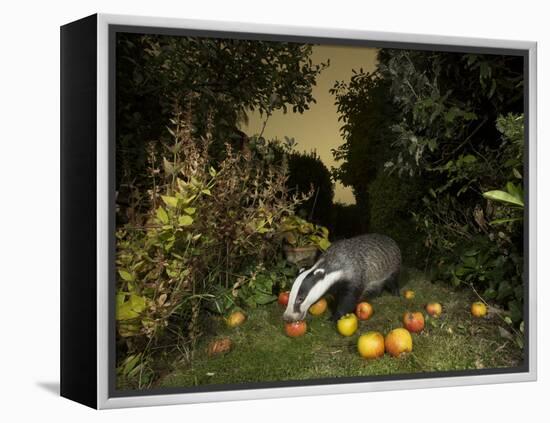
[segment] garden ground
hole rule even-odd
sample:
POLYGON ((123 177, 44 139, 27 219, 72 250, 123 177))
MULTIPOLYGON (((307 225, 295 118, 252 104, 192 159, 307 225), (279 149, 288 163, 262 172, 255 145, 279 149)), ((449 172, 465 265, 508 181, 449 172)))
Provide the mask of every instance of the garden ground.
POLYGON ((241 327, 230 329, 221 318, 214 321, 209 331, 210 335, 205 335, 197 347, 192 364, 174 364, 173 371, 160 379, 157 386, 172 387, 187 387, 201 385, 313 379, 349 376, 364 376, 396 374, 519 366, 522 362, 522 350, 514 339, 506 322, 493 311, 484 318, 473 318, 470 313, 470 305, 477 298, 470 290, 455 290, 443 284, 429 282, 422 272, 410 270, 402 279, 401 289, 413 289, 416 294, 414 299, 408 300, 385 293, 369 301, 374 306, 375 313, 368 321, 360 322, 359 330, 351 337, 344 337, 338 334, 334 324, 328 320, 329 313, 316 317, 309 316, 307 334, 300 338, 289 338, 284 333, 282 319, 283 307, 275 303, 247 311, 248 319, 241 327), (386 354, 380 359, 366 360, 358 355, 356 347, 357 339, 360 334, 370 330, 381 331, 384 335, 394 328, 402 326, 401 320, 404 312, 422 310, 425 304, 432 301, 443 303, 443 314, 437 319, 427 317, 425 330, 420 334, 413 334, 413 352, 399 358, 394 358, 386 354), (208 344, 215 338, 229 337, 233 345, 232 350, 226 354, 210 357, 206 353, 208 344))

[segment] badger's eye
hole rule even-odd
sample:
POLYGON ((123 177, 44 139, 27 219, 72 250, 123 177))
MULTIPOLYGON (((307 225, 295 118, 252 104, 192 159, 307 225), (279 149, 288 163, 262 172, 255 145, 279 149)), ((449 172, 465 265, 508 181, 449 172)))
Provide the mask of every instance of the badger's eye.
POLYGON ((300 296, 297 296, 296 301, 296 302, 300 303, 303 302, 304 298, 301 294, 300 296))

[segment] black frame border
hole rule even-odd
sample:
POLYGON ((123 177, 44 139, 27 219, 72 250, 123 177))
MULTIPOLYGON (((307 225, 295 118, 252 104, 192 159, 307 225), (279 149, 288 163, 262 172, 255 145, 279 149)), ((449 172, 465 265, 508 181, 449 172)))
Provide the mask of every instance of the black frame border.
POLYGON ((60 32, 60 242, 60 395, 93 408, 97 408, 97 356, 97 147, 97 15, 92 15, 61 27, 60 32))

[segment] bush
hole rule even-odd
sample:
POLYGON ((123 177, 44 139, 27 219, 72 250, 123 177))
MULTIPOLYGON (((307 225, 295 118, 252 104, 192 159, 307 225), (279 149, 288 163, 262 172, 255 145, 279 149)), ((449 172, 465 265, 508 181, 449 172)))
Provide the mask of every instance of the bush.
POLYGON ((117 228, 117 335, 120 347, 118 361, 121 378, 138 387, 148 386, 155 374, 150 357, 153 346, 158 352, 168 344, 175 345, 188 360, 192 358, 195 343, 202 333, 201 318, 206 310, 224 312, 228 308, 220 304, 219 298, 231 298, 230 306, 262 304, 275 300, 272 292, 276 279, 264 270, 277 261, 281 246, 281 224, 308 195, 289 196, 286 186, 288 168, 284 155, 280 162, 267 161, 265 156, 272 156, 269 145, 236 154, 226 145, 225 159, 213 166, 208 151, 212 139, 210 135, 195 140, 191 135, 190 116, 177 112, 170 128, 173 143, 163 146, 164 155, 157 159, 154 146, 149 149, 149 175, 152 187, 146 199, 135 193, 135 208, 126 209, 130 223, 117 228), (143 205, 139 201, 147 203, 148 211, 142 214, 143 205))
POLYGON ((329 221, 327 225, 334 241, 341 239, 349 238, 358 235, 358 233, 367 233, 367 214, 362 211, 357 204, 345 204, 336 202, 331 209, 329 221))
POLYGON ((368 193, 368 198, 369 232, 378 232, 392 237, 400 247, 404 262, 408 265, 424 265, 427 256, 422 234, 418 232, 411 211, 411 204, 415 204, 422 195, 418 178, 400 178, 396 175, 391 175, 383 171, 369 184, 368 193))
MULTIPOLYGON (((524 232, 523 219, 523 205, 524 201, 522 185, 523 157, 523 115, 510 114, 497 118, 497 127, 501 134, 497 160, 502 164, 499 169, 500 178, 494 183, 502 186, 481 185, 480 192, 489 189, 477 197, 480 204, 485 199, 483 206, 470 207, 468 215, 459 217, 460 208, 454 205, 456 200, 447 195, 445 203, 448 210, 445 214, 447 221, 447 229, 443 230, 444 225, 435 223, 430 219, 424 218, 424 228, 430 235, 429 239, 437 245, 440 253, 438 266, 441 277, 450 281, 456 286, 464 284, 473 288, 486 300, 491 300, 503 305, 508 309, 510 321, 520 326, 523 316, 523 236, 524 232), (453 229, 456 233, 453 237, 445 233, 453 229)), ((442 209, 440 199, 438 209, 442 209)))
POLYGON ((303 203, 300 207, 305 217, 314 222, 325 225, 329 219, 331 209, 334 195, 330 172, 315 152, 307 153, 292 152, 289 156, 289 177, 287 185, 291 192, 307 194, 313 189, 313 194, 309 200, 303 203))

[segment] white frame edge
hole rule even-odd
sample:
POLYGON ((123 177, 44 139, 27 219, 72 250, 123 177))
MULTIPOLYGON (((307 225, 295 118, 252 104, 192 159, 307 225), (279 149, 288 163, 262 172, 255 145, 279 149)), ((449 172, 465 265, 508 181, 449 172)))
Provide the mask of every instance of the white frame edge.
POLYGON ((412 389, 532 381, 537 380, 537 298, 536 294, 537 268, 537 240, 536 236, 537 218, 537 124, 536 70, 537 46, 536 42, 413 34, 360 31, 356 30, 272 25, 232 22, 193 20, 137 16, 98 14, 97 26, 97 224, 97 405, 100 409, 240 400, 367 392, 403 389, 412 389), (109 397, 109 368, 108 364, 109 352, 108 292, 109 252, 108 221, 109 213, 108 191, 109 130, 108 123, 108 82, 109 68, 108 25, 124 25, 150 27, 164 27, 220 31, 226 31, 328 38, 399 42, 529 50, 529 238, 529 372, 519 373, 468 376, 438 377, 431 379, 418 379, 288 387, 282 387, 205 392, 131 396, 123 397, 109 397))

